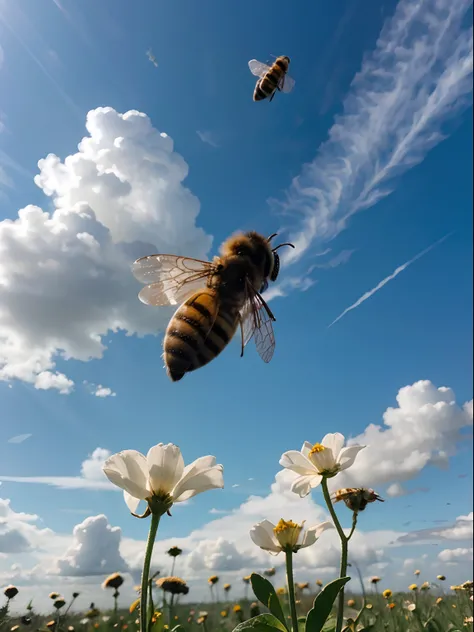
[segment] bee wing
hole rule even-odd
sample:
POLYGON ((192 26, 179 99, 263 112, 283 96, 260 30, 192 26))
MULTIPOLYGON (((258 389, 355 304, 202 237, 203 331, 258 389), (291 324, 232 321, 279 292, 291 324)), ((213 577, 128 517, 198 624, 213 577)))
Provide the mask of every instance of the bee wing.
POLYGON ((140 258, 132 264, 132 273, 139 282, 148 284, 139 293, 139 298, 144 304, 159 306, 181 304, 196 291, 206 286, 206 281, 213 269, 213 263, 174 255, 165 255, 157 254, 140 258))
POLYGON ((264 362, 268 363, 272 359, 275 347, 275 341, 272 324, 273 315, 259 293, 254 290, 250 283, 247 283, 247 287, 248 297, 241 311, 242 327, 242 349, 246 346, 251 339, 254 338, 257 351, 264 362))
POLYGON ((286 73, 282 78, 280 82, 280 86, 279 87, 281 91, 285 93, 289 93, 293 90, 295 83, 294 79, 286 73))
POLYGON ((253 59, 248 62, 249 68, 252 74, 256 76, 262 78, 270 69, 271 68, 267 65, 254 59, 253 59))

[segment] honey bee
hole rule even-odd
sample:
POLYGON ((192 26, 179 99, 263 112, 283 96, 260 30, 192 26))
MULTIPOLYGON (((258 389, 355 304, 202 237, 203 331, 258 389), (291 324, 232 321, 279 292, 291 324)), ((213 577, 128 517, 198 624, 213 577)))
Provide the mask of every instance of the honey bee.
POLYGON ((259 77, 253 95, 253 101, 259 101, 268 98, 272 100, 277 90, 289 93, 293 89, 295 82, 287 73, 290 62, 289 57, 281 56, 276 58, 271 67, 254 59, 248 62, 250 70, 255 76, 259 77))
POLYGON ((136 279, 145 284, 138 296, 143 303, 155 306, 180 305, 170 321, 165 333, 163 345, 164 351, 163 355, 166 371, 172 381, 178 381, 187 373, 195 370, 210 362, 228 345, 239 324, 241 331, 241 357, 246 346, 253 337, 260 357, 267 363, 271 360, 275 346, 272 322, 276 320, 261 294, 268 286, 268 281, 276 281, 281 263, 277 251, 282 246, 294 246, 288 243, 280 244, 273 249, 270 243, 276 234, 266 238, 255 231, 235 234, 225 241, 220 248, 220 256, 215 256, 212 262, 174 255, 158 254, 143 257, 133 262, 132 271, 136 279))
POLYGON ((377 501, 385 502, 373 489, 361 488, 344 488, 333 493, 332 497, 333 503, 343 500, 347 507, 353 511, 363 511, 367 506, 367 504, 377 501))

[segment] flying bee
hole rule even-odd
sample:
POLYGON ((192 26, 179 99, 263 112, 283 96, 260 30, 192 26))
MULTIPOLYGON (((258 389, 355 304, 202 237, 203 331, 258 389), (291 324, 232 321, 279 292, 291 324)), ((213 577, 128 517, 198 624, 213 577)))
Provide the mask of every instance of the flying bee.
POLYGON ((147 285, 139 292, 139 298, 143 303, 154 306, 179 305, 166 330, 163 343, 165 368, 171 381, 179 381, 185 374, 203 366, 215 358, 229 343, 239 325, 241 330, 241 357, 246 346, 253 337, 260 357, 267 363, 271 360, 275 346, 272 322, 276 320, 261 294, 268 286, 268 281, 276 281, 281 263, 277 251, 280 247, 288 245, 294 248, 293 244, 285 243, 272 248, 270 243, 276 234, 266 238, 254 231, 233 235, 222 244, 219 256, 214 257, 212 262, 174 255, 158 254, 142 257, 133 263, 132 271, 137 280, 147 285))
POLYGON ((270 66, 267 65, 254 59, 248 62, 249 68, 253 75, 259 77, 253 95, 253 101, 259 101, 268 98, 272 100, 277 90, 289 93, 293 89, 295 82, 287 73, 290 62, 289 57, 281 56, 276 58, 275 62, 270 66))
POLYGON ((350 510, 358 512, 358 511, 363 511, 367 506, 367 504, 377 501, 385 502, 373 489, 361 488, 344 488, 333 493, 332 500, 334 503, 342 500, 350 510))

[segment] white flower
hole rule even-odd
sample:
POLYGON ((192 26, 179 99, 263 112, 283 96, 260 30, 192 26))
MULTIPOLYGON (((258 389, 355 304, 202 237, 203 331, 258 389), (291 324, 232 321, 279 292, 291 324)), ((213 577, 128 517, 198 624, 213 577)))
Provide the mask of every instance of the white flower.
POLYGON ((141 500, 146 500, 154 496, 172 503, 184 501, 189 499, 197 494, 211 489, 224 487, 223 476, 223 465, 216 465, 216 457, 210 456, 202 457, 185 467, 184 462, 180 449, 173 444, 164 445, 160 443, 149 450, 146 457, 138 451, 132 450, 126 450, 113 455, 105 461, 103 468, 104 473, 111 482, 124 490, 124 499, 131 512, 135 513, 141 500))
POLYGON ((305 442, 300 452, 293 450, 284 453, 280 460, 280 465, 300 475, 293 482, 291 489, 302 497, 308 495, 312 489, 320 484, 323 476, 330 477, 334 476, 339 472, 347 469, 353 464, 357 455, 365 446, 357 446, 343 447, 345 439, 343 435, 339 433, 325 435, 321 443, 312 444, 305 442))
POLYGON ((288 549, 295 552, 302 548, 308 547, 315 543, 320 536, 326 529, 333 528, 333 524, 328 521, 303 530, 303 523, 299 524, 281 519, 277 525, 265 520, 253 526, 250 532, 251 538, 255 544, 264 550, 276 555, 277 554, 288 549))

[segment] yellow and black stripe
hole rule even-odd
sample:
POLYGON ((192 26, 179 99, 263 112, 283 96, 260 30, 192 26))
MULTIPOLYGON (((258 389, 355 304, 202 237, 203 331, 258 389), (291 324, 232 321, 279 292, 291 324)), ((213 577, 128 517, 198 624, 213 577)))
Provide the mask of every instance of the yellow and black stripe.
POLYGON ((219 304, 218 294, 215 290, 210 289, 200 291, 188 299, 177 311, 171 320, 167 329, 164 340, 164 359, 167 372, 172 381, 178 381, 188 372, 198 369, 212 360, 220 353, 233 337, 239 321, 239 312, 235 309, 229 310, 219 304))
POLYGON ((283 59, 278 58, 267 73, 257 82, 253 96, 253 100, 256 101, 262 100, 271 96, 277 89, 282 77, 286 72, 288 67, 283 59))

